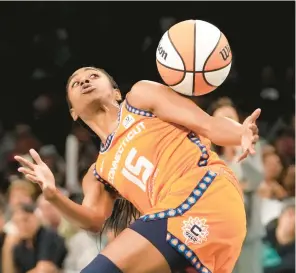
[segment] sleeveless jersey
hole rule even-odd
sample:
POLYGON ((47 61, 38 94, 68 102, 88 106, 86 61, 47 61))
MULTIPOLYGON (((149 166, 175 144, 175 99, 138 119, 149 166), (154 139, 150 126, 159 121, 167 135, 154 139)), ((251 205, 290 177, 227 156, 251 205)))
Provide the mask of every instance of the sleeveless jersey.
MULTIPOLYGON (((187 129, 181 126, 163 121, 155 116, 150 112, 138 109, 132 106, 125 100, 121 105, 118 118, 119 122, 118 128, 108 137, 105 144, 101 144, 100 151, 94 172, 97 179, 106 185, 113 188, 119 195, 128 200, 142 213, 146 212, 154 206, 165 197, 173 183, 183 176, 198 168, 204 169, 210 166, 225 166, 224 162, 210 149, 210 141, 191 132, 187 129)), ((193 181, 189 183, 197 183, 193 181)))

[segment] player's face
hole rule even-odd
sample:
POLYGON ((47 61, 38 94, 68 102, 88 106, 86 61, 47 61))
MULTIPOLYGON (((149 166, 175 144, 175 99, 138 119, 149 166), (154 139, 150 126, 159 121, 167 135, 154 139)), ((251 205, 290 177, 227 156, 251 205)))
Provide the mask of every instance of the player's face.
POLYGON ((78 116, 82 117, 88 114, 90 114, 90 110, 95 108, 100 108, 102 105, 110 103, 116 100, 116 96, 117 90, 113 88, 113 87, 108 77, 102 72, 94 69, 88 68, 81 68, 73 73, 68 84, 68 97, 71 103, 72 109, 71 108, 73 119, 78 116))

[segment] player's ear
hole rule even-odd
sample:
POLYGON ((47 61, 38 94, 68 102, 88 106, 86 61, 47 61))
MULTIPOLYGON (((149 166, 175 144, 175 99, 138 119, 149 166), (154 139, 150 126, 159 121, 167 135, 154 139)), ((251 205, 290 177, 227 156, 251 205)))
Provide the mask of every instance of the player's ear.
POLYGON ((78 116, 74 110, 73 108, 70 109, 70 113, 71 115, 73 120, 76 121, 77 121, 78 117, 78 116))
POLYGON ((122 96, 120 90, 118 89, 114 89, 115 95, 115 100, 117 101, 121 101, 122 100, 122 96))

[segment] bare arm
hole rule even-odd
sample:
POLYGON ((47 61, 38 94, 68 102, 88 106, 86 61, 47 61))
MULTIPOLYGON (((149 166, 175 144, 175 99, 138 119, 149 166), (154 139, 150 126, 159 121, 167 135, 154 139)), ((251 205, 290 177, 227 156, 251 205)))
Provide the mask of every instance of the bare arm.
POLYGON ((111 215, 115 199, 115 197, 105 190, 103 184, 97 181, 93 174, 94 163, 89 169, 83 180, 83 189, 85 197, 82 205, 77 204, 62 194, 56 189, 54 177, 47 165, 43 162, 38 154, 35 150, 30 150, 30 153, 36 164, 30 162, 22 157, 16 156, 15 159, 19 161, 24 167, 19 168, 19 171, 25 174, 27 179, 31 180, 33 182, 38 183, 43 191, 44 197, 56 207, 63 215, 66 218, 71 222, 83 229, 95 232, 99 231, 107 218, 111 215))
POLYGON ((63 215, 66 219, 83 229, 96 232, 96 231, 100 230, 106 219, 111 215, 115 199, 104 189, 104 185, 96 180, 93 174, 94 163, 89 169, 82 182, 83 188, 84 198, 83 203, 84 204, 80 205, 72 201, 57 191, 53 198, 49 200, 63 215))
MULTIPOLYGON (((221 146, 238 146, 242 144, 242 139, 245 129, 241 124, 227 118, 213 117, 209 115, 187 98, 181 96, 166 86, 155 82, 142 81, 135 84, 128 95, 128 101, 137 108, 144 109, 151 111, 158 117, 163 120, 184 126, 192 131, 209 139, 214 143, 221 146)), ((260 113, 260 110, 256 110, 252 119, 256 120, 260 113)))

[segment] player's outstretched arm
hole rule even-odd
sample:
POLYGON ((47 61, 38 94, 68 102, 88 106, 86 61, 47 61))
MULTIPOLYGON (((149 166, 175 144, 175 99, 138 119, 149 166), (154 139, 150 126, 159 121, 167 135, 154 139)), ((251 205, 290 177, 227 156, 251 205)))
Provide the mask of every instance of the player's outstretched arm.
POLYGON ((74 224, 78 225, 80 228, 94 232, 99 231, 107 218, 111 215, 115 199, 111 194, 104 189, 104 185, 96 180, 93 174, 94 164, 90 167, 82 182, 84 195, 83 205, 80 205, 72 201, 61 193, 56 189, 54 176, 49 168, 42 160, 37 152, 32 149, 30 153, 35 162, 33 163, 20 156, 16 156, 15 159, 23 165, 17 170, 24 174, 28 180, 38 184, 42 190, 45 198, 59 210, 63 215, 67 219, 74 224))
POLYGON ((258 129, 255 123, 260 114, 260 109, 255 110, 252 115, 247 118, 243 124, 240 124, 230 119, 210 116, 190 100, 178 94, 168 87, 159 83, 147 81, 140 81, 133 86, 127 97, 128 101, 134 106, 140 109, 152 111, 156 116, 165 121, 181 125, 198 134, 208 138, 214 143, 221 146, 237 146, 241 145, 243 149, 243 153, 240 160, 246 157, 249 153, 253 154, 255 153, 254 144, 258 139, 258 129))

